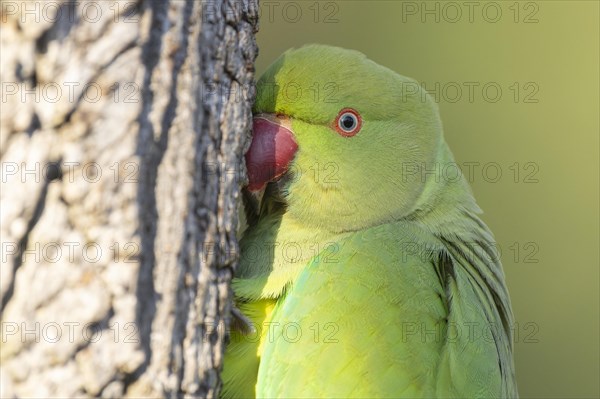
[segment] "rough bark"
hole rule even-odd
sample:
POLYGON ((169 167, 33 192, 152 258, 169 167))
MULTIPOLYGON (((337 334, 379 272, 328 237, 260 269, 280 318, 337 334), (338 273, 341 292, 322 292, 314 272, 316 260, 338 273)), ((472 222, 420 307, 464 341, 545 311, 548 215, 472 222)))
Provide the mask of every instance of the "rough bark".
POLYGON ((245 173, 240 163, 250 130, 257 1, 78 1, 46 2, 3 1, 1 5, 1 60, 2 96, 0 120, 1 202, 0 227, 2 235, 0 289, 2 299, 0 369, 0 397, 143 396, 216 396, 231 305, 229 283, 237 261, 236 225, 239 186, 245 173))

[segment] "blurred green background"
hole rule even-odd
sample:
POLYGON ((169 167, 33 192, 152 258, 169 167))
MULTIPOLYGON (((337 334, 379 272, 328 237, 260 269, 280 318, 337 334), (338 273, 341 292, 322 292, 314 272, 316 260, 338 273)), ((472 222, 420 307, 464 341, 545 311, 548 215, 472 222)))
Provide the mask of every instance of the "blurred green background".
POLYGON ((261 11, 257 73, 261 73, 283 50, 309 43, 325 43, 359 50, 375 61, 423 83, 439 101, 447 141, 470 180, 478 202, 485 212, 483 218, 495 233, 500 249, 516 316, 516 367, 521 397, 550 398, 599 397, 599 283, 599 3, 595 1, 452 2, 370 1, 263 1, 260 5, 261 11))

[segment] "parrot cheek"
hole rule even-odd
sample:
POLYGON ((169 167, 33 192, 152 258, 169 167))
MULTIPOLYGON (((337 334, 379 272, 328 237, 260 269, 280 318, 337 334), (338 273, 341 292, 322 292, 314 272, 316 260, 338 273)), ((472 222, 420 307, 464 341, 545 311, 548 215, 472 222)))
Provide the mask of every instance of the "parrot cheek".
POLYGON ((297 151, 298 146, 294 136, 289 118, 270 114, 257 114, 253 120, 253 132, 251 145, 245 156, 249 182, 247 190, 260 204, 267 183, 276 181, 286 173, 297 151))

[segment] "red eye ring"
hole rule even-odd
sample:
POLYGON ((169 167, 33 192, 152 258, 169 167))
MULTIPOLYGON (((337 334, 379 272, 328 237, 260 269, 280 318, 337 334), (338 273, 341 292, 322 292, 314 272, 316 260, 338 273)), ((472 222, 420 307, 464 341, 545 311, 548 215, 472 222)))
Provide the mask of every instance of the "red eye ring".
POLYGON ((352 137, 356 135, 360 130, 362 126, 362 119, 359 113, 355 110, 351 108, 345 108, 340 111, 335 120, 333 126, 337 133, 344 137, 352 137))

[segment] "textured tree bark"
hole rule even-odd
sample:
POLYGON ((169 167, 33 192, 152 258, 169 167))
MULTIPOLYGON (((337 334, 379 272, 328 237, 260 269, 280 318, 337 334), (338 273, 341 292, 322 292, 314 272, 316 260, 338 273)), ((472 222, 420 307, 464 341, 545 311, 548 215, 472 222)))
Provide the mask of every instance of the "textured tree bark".
POLYGON ((239 186, 246 173, 240 163, 248 140, 251 123, 253 64, 257 51, 254 37, 258 13, 256 0, 220 1, 75 1, 44 2, 6 1, 1 2, 1 49, 2 111, 0 117, 1 204, 0 225, 2 238, 0 286, 1 304, 0 397, 143 396, 217 396, 226 333, 230 317, 230 280, 237 261, 236 227, 239 186))

